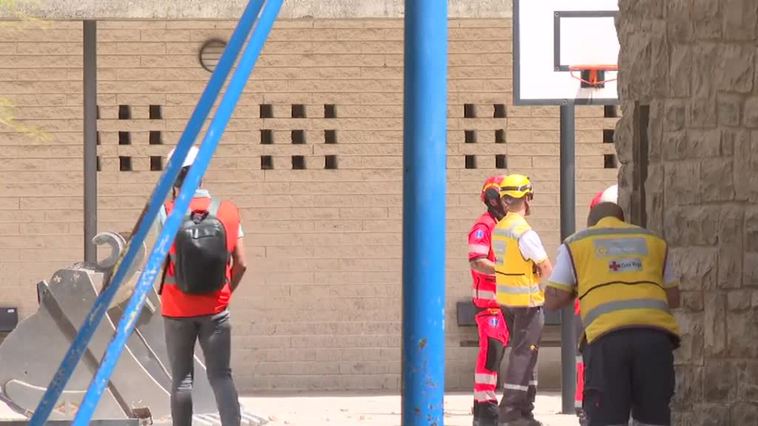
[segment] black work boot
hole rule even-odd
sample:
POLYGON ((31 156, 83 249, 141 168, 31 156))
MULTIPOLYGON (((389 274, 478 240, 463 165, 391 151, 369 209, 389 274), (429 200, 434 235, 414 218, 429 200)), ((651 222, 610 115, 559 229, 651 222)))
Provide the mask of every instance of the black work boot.
POLYGON ((496 403, 479 403, 475 402, 473 412, 474 419, 473 420, 473 426, 498 426, 498 407, 496 403))
POLYGON ((542 426, 543 424, 535 419, 519 418, 519 419, 508 421, 501 421, 497 426, 542 426))
POLYGON ((586 414, 583 409, 577 407, 576 412, 580 426, 588 426, 589 424, 586 414))
POLYGON ((473 421, 473 426, 498 426, 498 420, 495 418, 474 418, 473 421))

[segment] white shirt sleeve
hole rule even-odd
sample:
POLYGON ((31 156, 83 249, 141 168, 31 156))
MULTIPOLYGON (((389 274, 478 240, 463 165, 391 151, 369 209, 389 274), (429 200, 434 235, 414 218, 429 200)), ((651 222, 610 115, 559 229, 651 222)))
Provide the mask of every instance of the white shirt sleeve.
POLYGON ((526 259, 530 259, 536 263, 540 263, 547 259, 548 257, 540 238, 534 230, 530 230, 522 234, 519 240, 519 248, 523 257, 526 259))
POLYGON ((574 268, 568 250, 564 244, 561 244, 558 249, 556 260, 550 277, 549 278, 548 286, 554 287, 560 290, 571 292, 575 291, 576 284, 576 280, 574 268))

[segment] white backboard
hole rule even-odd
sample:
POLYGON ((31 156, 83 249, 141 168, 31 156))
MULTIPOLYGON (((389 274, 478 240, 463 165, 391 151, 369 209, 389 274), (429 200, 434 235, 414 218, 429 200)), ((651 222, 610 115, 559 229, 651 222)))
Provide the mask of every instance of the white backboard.
POLYGON ((578 72, 571 73, 568 67, 580 65, 617 65, 619 48, 614 19, 618 12, 618 0, 513 0, 514 60, 514 104, 519 105, 557 105, 569 103, 580 105, 605 105, 618 103, 617 83, 618 71, 606 71, 603 79, 607 80, 602 88, 592 88, 582 87, 578 72))

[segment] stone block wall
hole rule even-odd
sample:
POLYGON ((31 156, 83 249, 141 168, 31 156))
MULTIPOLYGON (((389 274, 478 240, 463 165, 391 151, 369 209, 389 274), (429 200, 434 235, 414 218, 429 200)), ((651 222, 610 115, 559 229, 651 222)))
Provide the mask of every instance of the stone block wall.
MULTIPOLYGON (((233 301, 235 376, 243 390, 398 390, 400 382, 403 22, 399 19, 278 20, 204 181, 212 193, 233 199, 241 208, 250 269, 233 301)), ((3 129, 0 134, 0 273, 0 305, 18 306, 23 317, 36 310, 34 283, 82 257, 82 22, 43 22, 42 27, 0 22, 0 96, 14 101, 17 119, 46 131, 51 139, 38 140, 3 129)), ((450 21, 447 248, 447 385, 452 389, 471 389, 475 348, 461 347, 460 341, 476 339, 474 329, 456 327, 455 303, 470 297, 470 278, 466 253, 466 232, 482 209, 477 194, 486 175, 519 171, 535 179, 535 214, 531 220, 553 254, 559 239, 559 124, 557 107, 512 107, 512 29, 510 19, 458 19, 450 21)), ((234 21, 103 21, 98 23, 99 129, 98 217, 100 230, 129 231, 160 172, 165 155, 176 142, 210 74, 198 63, 199 52, 206 40, 229 37, 234 21)), ((577 220, 581 227, 591 195, 615 181, 613 134, 617 119, 614 108, 577 107, 577 220)))
POLYGON ((758 101, 758 74, 756 70, 756 48, 758 41, 758 3, 753 0, 621 0, 617 27, 622 48, 619 60, 623 118, 617 124, 616 145, 621 165, 619 176, 621 201, 626 211, 634 211, 634 204, 644 199, 648 227, 663 234, 671 245, 671 254, 682 274, 681 284, 683 305, 676 313, 684 335, 681 348, 676 353, 677 386, 674 404, 675 424, 704 425, 758 425, 758 264, 758 101), (647 156, 639 148, 647 143, 647 156), (641 182, 646 170, 647 182, 641 182))

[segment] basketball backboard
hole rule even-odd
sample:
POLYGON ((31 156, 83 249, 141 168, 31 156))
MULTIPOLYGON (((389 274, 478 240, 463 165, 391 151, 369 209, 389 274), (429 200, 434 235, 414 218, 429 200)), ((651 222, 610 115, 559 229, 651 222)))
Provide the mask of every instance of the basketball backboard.
POLYGON ((556 105, 572 103, 579 105, 605 105, 618 103, 617 84, 617 69, 619 45, 615 24, 615 18, 618 12, 618 0, 513 0, 514 60, 514 104, 519 105, 556 105))

